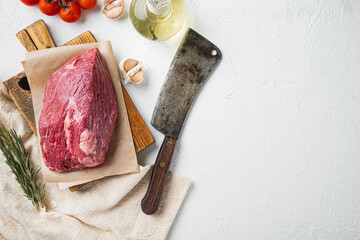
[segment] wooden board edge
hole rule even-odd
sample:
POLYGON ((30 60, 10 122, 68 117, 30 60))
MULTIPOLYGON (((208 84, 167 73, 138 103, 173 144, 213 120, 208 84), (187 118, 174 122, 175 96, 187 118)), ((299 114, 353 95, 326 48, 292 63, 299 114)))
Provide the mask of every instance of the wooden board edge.
POLYGON ((25 28, 30 37, 34 43, 38 50, 43 49, 52 48, 56 47, 55 43, 45 22, 41 19, 25 28))
POLYGON ((155 142, 155 140, 146 124, 138 110, 131 99, 122 83, 121 82, 123 94, 125 102, 127 102, 127 105, 131 105, 131 107, 127 106, 127 111, 130 123, 131 121, 133 125, 132 131, 132 135, 134 143, 136 150, 137 153, 149 146, 155 142), (147 127, 146 128, 141 130, 142 131, 138 131, 139 127, 134 126, 134 124, 138 124, 142 125, 147 127), (136 109, 136 112, 134 112, 130 113, 131 109, 136 109), (133 137, 137 135, 137 138, 133 137))
POLYGON ((20 31, 15 35, 28 52, 34 51, 38 50, 35 44, 30 37, 26 29, 24 29, 20 31))
POLYGON ((80 39, 87 38, 89 41, 89 43, 93 43, 97 42, 96 38, 94 36, 90 31, 87 31, 83 33, 69 41, 62 45, 63 46, 68 46, 81 44, 80 41, 80 39))
MULTIPOLYGON (((17 97, 13 94, 13 91, 11 91, 9 91, 9 85, 12 84, 18 84, 18 81, 15 79, 20 79, 24 77, 26 77, 26 75, 24 71, 21 72, 3 83, 4 84, 9 95, 23 116, 33 132, 37 136, 36 126, 33 124, 32 123, 33 121, 28 116, 25 112, 24 108, 20 106, 20 102, 19 102, 17 97)), ((20 86, 16 86, 16 89, 18 90, 13 90, 16 91, 26 91, 22 89, 21 90, 20 86)), ((22 95, 26 97, 26 94, 22 95)))
MULTIPOLYGON (((47 48, 56 47, 53 39, 44 21, 41 19, 36 22, 32 24, 25 29, 20 31, 17 36, 19 40, 27 50, 35 48, 42 49, 47 48), (30 40, 33 45, 32 47, 26 47, 22 40, 27 38, 25 34, 26 33, 30 40), (43 29, 43 33, 48 36, 45 37, 45 41, 40 41, 43 39, 37 35, 39 34, 36 34, 38 30, 37 28, 43 29), (34 42, 31 36, 36 36, 34 42), (19 35, 22 34, 22 36, 19 35)), ((128 102, 133 105, 133 110, 136 111, 136 118, 139 122, 145 126, 145 137, 149 141, 143 143, 136 148, 136 152, 140 151, 154 143, 155 141, 149 129, 142 118, 138 110, 127 93, 123 85, 122 86, 122 90, 124 94, 124 98, 128 98, 129 100, 128 102)), ((96 39, 90 31, 86 31, 63 45, 64 46, 74 45, 83 43, 87 40, 81 40, 82 38, 86 39, 90 42, 96 42, 96 39)), ((4 83, 10 96, 13 100, 33 131, 37 135, 36 127, 34 128, 31 123, 31 122, 19 106, 17 102, 15 97, 9 92, 6 81, 4 83)), ((69 188, 72 192, 87 184, 85 183, 80 185, 74 186, 69 188)), ((127 106, 128 115, 130 116, 129 111, 127 106)), ((138 134, 132 131, 132 134, 138 134)), ((140 132, 144 133, 144 131, 140 132)))

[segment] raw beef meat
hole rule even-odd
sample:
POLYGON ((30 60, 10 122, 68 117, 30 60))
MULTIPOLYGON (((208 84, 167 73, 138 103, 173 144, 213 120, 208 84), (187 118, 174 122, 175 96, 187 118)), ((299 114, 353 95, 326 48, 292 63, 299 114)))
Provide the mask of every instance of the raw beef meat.
POLYGON ((112 133, 114 129, 116 121, 118 117, 117 104, 109 72, 103 59, 98 49, 95 48, 79 54, 72 58, 52 75, 46 86, 43 102, 43 106, 39 120, 39 128, 40 144, 44 160, 47 167, 52 171, 61 172, 98 167, 103 165, 107 154, 112 133))

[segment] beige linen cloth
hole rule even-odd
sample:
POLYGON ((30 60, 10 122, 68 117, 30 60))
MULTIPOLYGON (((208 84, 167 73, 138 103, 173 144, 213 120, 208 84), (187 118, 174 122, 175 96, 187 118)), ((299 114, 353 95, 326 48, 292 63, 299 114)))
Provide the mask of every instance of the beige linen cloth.
MULTIPOLYGON (((21 239, 45 239, 49 240, 53 239, 100 240, 114 239, 135 240, 158 240, 165 239, 190 186, 189 180, 173 173, 170 173, 160 204, 158 212, 150 216, 143 214, 140 207, 141 200, 146 192, 151 173, 150 166, 141 167, 139 173, 105 178, 88 184, 83 189, 73 193, 66 189, 59 191, 57 184, 46 184, 46 193, 45 200, 46 210, 39 212, 24 195, 11 170, 5 163, 5 159, 1 153, 0 158, 0 239, 16 240, 21 239)), ((23 139, 26 149, 31 152, 31 160, 37 169, 40 165, 40 156, 36 138, 28 126, 26 122, 7 93, 4 86, 0 82, 0 120, 8 129, 14 128, 23 139)))

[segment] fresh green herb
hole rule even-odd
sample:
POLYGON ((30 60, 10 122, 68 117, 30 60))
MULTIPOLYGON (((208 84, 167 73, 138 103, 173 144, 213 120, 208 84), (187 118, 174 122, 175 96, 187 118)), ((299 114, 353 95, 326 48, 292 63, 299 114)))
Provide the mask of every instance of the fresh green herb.
POLYGON ((15 174, 17 182, 19 183, 23 190, 27 198, 32 201, 33 204, 38 210, 42 207, 44 207, 43 200, 45 193, 44 188, 45 184, 40 181, 38 176, 40 169, 35 171, 29 159, 29 154, 26 154, 24 146, 20 137, 13 129, 9 132, 2 123, 0 126, 0 148, 4 155, 6 159, 5 163, 10 167, 12 172, 15 174))

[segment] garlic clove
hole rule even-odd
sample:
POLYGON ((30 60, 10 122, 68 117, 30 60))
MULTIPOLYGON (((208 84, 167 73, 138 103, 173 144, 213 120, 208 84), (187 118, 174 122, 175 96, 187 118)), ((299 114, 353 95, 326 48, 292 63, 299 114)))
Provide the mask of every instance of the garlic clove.
POLYGON ((124 64, 124 70, 127 72, 133 68, 138 64, 138 61, 137 61, 133 59, 128 59, 124 62, 123 66, 124 64))
POLYGON ((123 7, 124 3, 122 0, 115 0, 111 1, 106 1, 110 3, 110 4, 105 8, 110 9, 117 7, 123 7))
POLYGON ((122 0, 104 0, 102 8, 103 13, 108 17, 112 19, 119 19, 121 16, 123 12, 124 8, 124 1, 122 0))
POLYGON ((125 85, 126 84, 130 82, 138 84, 142 82, 145 76, 145 67, 143 63, 139 61, 132 59, 125 59, 121 61, 119 65, 122 76, 124 80, 125 85))
POLYGON ((141 70, 139 71, 133 75, 130 79, 132 82, 136 82, 136 83, 141 81, 144 77, 144 72, 145 71, 141 70))
POLYGON ((106 12, 105 15, 110 18, 115 19, 116 19, 121 15, 122 9, 121 9, 117 7, 118 8, 114 8, 106 12))

